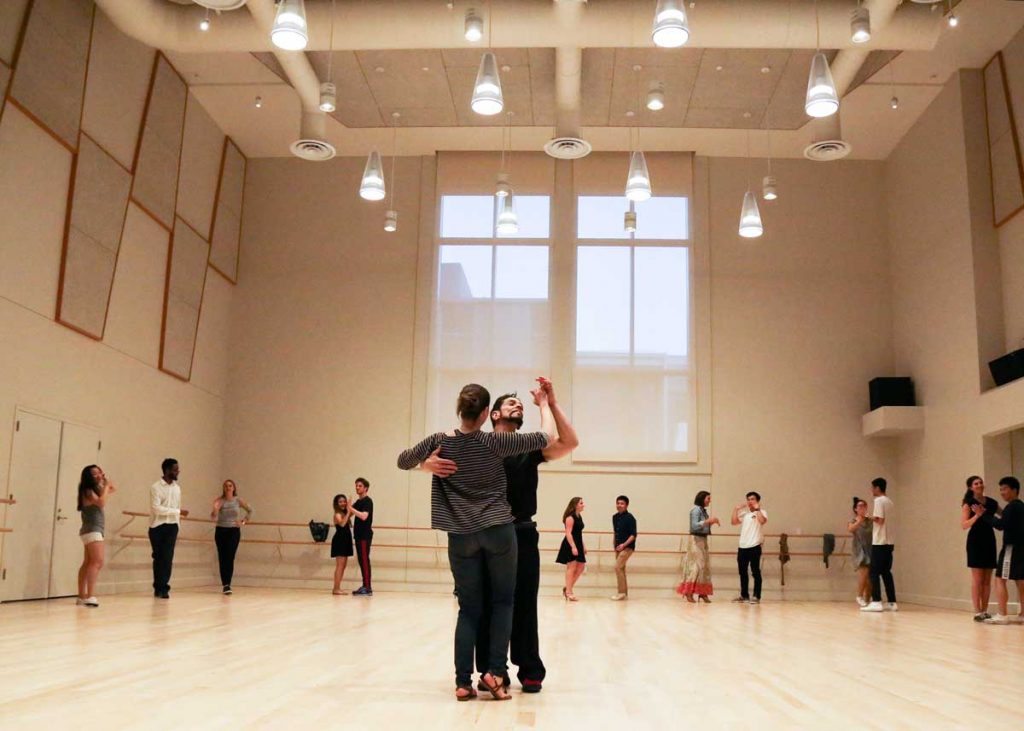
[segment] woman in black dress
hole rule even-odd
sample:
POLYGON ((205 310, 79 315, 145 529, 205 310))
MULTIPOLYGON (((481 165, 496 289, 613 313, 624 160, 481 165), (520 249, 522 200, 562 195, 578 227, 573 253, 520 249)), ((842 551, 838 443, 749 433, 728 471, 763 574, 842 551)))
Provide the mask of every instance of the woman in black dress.
POLYGON ((563 522, 565 529, 565 534, 555 562, 566 565, 565 585, 563 589, 563 596, 566 600, 576 602, 577 598, 573 592, 574 586, 584 571, 586 561, 583 537, 584 522, 582 518, 582 512, 585 506, 582 497, 572 497, 563 515, 563 522))
POLYGON ((967 564, 971 571, 972 581, 972 599, 975 613, 974 617, 975 621, 983 621, 990 616, 987 611, 990 596, 993 571, 997 565, 996 539, 993 527, 971 511, 973 505, 982 505, 988 514, 997 515, 1001 512, 997 500, 984 495, 984 483, 981 477, 973 475, 966 479, 967 490, 962 501, 962 528, 968 531, 966 544, 967 556, 967 564))
POLYGON ((345 593, 340 589, 347 563, 348 557, 353 556, 353 542, 350 521, 352 515, 346 494, 337 494, 332 503, 335 532, 331 545, 331 556, 336 562, 334 577, 333 595, 340 595, 345 593))

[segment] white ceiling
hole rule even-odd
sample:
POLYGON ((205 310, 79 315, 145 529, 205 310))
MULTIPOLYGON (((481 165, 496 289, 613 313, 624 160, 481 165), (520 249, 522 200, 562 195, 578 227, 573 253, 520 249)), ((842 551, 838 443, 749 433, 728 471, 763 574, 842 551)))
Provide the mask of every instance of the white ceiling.
MULTIPOLYGON (((694 60, 667 78, 667 92, 688 96, 685 108, 679 99, 671 99, 662 117, 644 110, 640 117, 642 146, 649 150, 692 150, 702 155, 745 155, 748 132, 743 127, 761 127, 766 108, 773 128, 770 145, 774 156, 799 157, 810 138, 809 126, 786 130, 801 123, 804 74, 798 67, 805 52, 705 50, 691 49, 694 60), (772 87, 761 83, 760 65, 769 66, 781 79, 772 87), (789 81, 782 77, 790 63, 789 81)), ((365 80, 369 96, 353 93, 365 110, 352 112, 348 128, 329 118, 327 136, 342 155, 362 155, 372 148, 390 149, 393 131, 381 125, 381 117, 390 125, 390 112, 399 109, 398 154, 426 154, 445 149, 494 149, 500 145, 500 131, 486 126, 457 126, 475 123, 467 109, 473 66, 455 63, 456 55, 445 51, 416 52, 378 51, 351 53, 360 68, 385 78, 365 80), (377 71, 389 58, 426 76, 436 75, 434 95, 458 82, 467 86, 465 94, 448 93, 435 110, 401 109, 401 84, 409 84, 405 77, 377 71), (440 69, 445 53, 452 57, 452 74, 440 69)), ((1024 3, 1004 0, 963 0, 956 9, 961 22, 957 29, 944 29, 933 51, 905 51, 842 99, 843 137, 853 145, 852 158, 884 160, 956 69, 981 67, 1024 26, 1024 3), (896 112, 888 105, 894 89, 901 102, 896 112)), ((168 53, 170 60, 185 76, 199 101, 249 157, 286 156, 299 131, 300 104, 294 91, 254 55, 245 53, 192 54, 168 53), (254 107, 255 96, 263 97, 262 109, 254 107)), ((646 65, 651 78, 665 74, 646 49, 591 49, 584 52, 582 135, 598 150, 624 150, 629 135, 625 112, 636 90, 631 78, 633 61, 646 65)), ((522 112, 514 117, 531 123, 513 129, 513 148, 537 151, 553 134, 550 112, 543 108, 551 97, 546 82, 529 79, 531 65, 547 71, 550 61, 543 49, 535 49, 516 66, 525 83, 518 87, 533 92, 521 98, 522 112)), ((765 152, 766 132, 750 132, 754 155, 765 152)), ((327 54, 313 62, 318 71, 327 54)), ((510 94, 517 84, 510 77, 510 94)))

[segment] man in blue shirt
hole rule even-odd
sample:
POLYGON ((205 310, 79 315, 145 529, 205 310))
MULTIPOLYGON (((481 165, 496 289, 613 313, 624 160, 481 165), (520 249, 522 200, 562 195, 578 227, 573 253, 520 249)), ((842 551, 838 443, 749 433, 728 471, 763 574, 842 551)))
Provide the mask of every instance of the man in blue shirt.
POLYGON ((626 574, 626 564, 634 552, 636 543, 637 531, 637 525, 634 516, 628 511, 629 499, 627 495, 621 495, 616 498, 616 513, 612 516, 616 558, 615 569, 617 584, 617 593, 611 596, 611 600, 620 601, 628 598, 628 588, 626 574))

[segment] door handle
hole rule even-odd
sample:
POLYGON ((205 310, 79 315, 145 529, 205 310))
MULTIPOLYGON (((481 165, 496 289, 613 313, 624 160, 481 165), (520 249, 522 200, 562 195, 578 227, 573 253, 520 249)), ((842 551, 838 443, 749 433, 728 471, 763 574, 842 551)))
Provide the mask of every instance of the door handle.
POLYGON ((59 521, 64 521, 68 520, 68 517, 58 514, 57 519, 59 521))

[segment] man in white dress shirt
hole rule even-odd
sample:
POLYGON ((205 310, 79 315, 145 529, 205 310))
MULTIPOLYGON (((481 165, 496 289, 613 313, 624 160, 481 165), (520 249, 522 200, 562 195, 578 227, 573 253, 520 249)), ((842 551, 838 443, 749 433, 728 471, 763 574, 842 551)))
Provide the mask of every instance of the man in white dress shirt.
POLYGON ((163 477, 151 486, 150 491, 151 505, 149 535, 152 551, 154 597, 168 599, 174 552, 181 517, 187 516, 189 511, 181 509, 181 490, 177 480, 179 473, 179 465, 176 459, 168 458, 162 462, 163 477))

